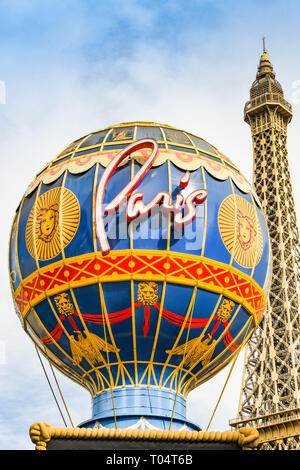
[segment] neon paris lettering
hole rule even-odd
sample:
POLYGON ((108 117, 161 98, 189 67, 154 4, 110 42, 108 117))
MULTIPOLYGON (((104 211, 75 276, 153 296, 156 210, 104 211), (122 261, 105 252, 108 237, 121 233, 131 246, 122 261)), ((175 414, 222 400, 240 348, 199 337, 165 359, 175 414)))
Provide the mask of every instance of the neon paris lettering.
MULTIPOLYGON (((143 193, 135 190, 144 178, 152 166, 157 155, 158 149, 158 143, 153 139, 142 139, 129 145, 120 151, 108 165, 102 175, 99 182, 96 193, 95 215, 96 227, 96 233, 100 248, 103 255, 110 253, 110 248, 106 234, 105 229, 104 215, 114 214, 128 198, 126 214, 128 223, 139 217, 147 217, 156 206, 161 205, 162 209, 168 213, 174 213, 174 226, 181 227, 192 222, 196 215, 196 206, 204 202, 207 196, 207 190, 203 189, 198 189, 192 192, 186 198, 182 193, 178 193, 173 204, 171 196, 167 191, 160 191, 149 203, 145 204, 143 198, 143 193), (103 210, 103 204, 105 192, 108 183, 120 163, 132 153, 145 148, 150 148, 152 151, 148 158, 131 180, 103 210), (183 206, 185 210, 183 215, 182 211, 183 206)), ((180 188, 184 189, 188 186, 190 179, 190 173, 187 171, 180 180, 180 188)))

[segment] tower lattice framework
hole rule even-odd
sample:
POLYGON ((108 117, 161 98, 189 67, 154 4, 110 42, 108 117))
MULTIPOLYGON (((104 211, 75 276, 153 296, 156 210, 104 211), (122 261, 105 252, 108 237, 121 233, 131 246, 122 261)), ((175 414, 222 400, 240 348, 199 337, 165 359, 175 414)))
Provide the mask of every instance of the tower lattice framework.
POLYGON ((300 252, 299 235, 289 167, 287 147, 287 127, 292 117, 292 107, 284 98, 282 87, 276 79, 268 54, 265 50, 261 56, 256 78, 250 90, 250 100, 245 104, 244 118, 251 128, 254 158, 254 187, 261 201, 268 223, 272 253, 272 276, 267 309, 260 325, 251 338, 246 351, 242 386, 237 419, 229 424, 235 427, 251 425, 259 430, 260 435, 258 448, 262 450, 277 449, 300 449, 300 326, 299 317, 300 295, 300 252))

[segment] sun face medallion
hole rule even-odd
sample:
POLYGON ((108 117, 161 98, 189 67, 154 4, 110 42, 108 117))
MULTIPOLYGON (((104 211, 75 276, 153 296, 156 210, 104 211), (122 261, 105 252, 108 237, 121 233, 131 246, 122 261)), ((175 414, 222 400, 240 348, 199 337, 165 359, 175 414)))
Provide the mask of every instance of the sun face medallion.
POLYGON ((263 238, 259 220, 256 213, 255 206, 250 204, 246 199, 238 195, 230 195, 223 200, 220 207, 218 215, 218 224, 221 237, 224 244, 229 252, 240 266, 247 268, 252 268, 258 264, 261 258, 263 249, 263 238))
POLYGON ((58 187, 50 190, 38 197, 30 212, 27 223, 26 230, 26 242, 27 248, 31 256, 43 261, 51 259, 57 256, 72 240, 78 228, 80 220, 80 208, 79 203, 75 195, 68 188, 58 187))

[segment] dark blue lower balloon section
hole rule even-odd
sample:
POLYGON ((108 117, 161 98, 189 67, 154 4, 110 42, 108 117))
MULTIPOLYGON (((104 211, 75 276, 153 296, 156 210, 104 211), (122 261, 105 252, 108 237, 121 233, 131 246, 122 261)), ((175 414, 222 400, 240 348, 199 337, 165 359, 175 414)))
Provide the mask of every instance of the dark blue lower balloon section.
POLYGON ((141 389, 147 387, 166 393, 178 392, 184 396, 197 385, 213 375, 228 362, 241 347, 254 328, 254 324, 248 312, 239 304, 218 293, 188 286, 152 281, 120 281, 89 285, 67 290, 47 298, 38 304, 27 316, 27 322, 33 333, 47 349, 49 355, 58 358, 63 366, 76 373, 80 381, 100 400, 102 395, 113 388, 119 396, 124 387, 141 389))
POLYGON ((196 431, 201 430, 198 425, 186 420, 186 401, 182 395, 155 387, 127 387, 117 389, 109 390, 98 395, 93 399, 93 414, 91 419, 80 424, 79 427, 95 427, 145 429, 180 430, 180 429, 196 431))

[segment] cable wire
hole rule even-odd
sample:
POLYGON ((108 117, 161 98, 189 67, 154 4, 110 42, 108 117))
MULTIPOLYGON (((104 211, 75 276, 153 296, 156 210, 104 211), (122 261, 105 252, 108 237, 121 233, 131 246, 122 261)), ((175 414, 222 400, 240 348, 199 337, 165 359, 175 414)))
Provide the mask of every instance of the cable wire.
POLYGON ((51 384, 48 376, 41 358, 37 347, 35 344, 35 348, 39 359, 45 375, 51 391, 57 406, 63 421, 66 427, 67 427, 67 424, 64 417, 58 402, 51 384))
MULTIPOLYGON (((43 345, 44 347, 44 352, 49 364, 55 381, 61 398, 70 421, 72 427, 74 427, 73 421, 72 420, 67 406, 60 387, 51 362, 45 345, 43 345)), ((35 316, 34 318, 35 324, 40 336, 40 340, 41 338, 41 332, 35 316)))
POLYGON ((188 312, 187 320, 189 320, 189 324, 187 335, 185 342, 185 345, 183 357, 181 363, 182 364, 180 369, 179 370, 179 379, 177 374, 177 380, 176 391, 172 412, 171 418, 169 426, 169 430, 170 432, 174 416, 176 404, 180 386, 180 381, 184 364, 184 362, 186 358, 186 347, 188 343, 188 341, 190 330, 191 324, 191 320, 193 316, 195 305, 195 301, 197 293, 197 288, 194 288, 190 303, 190 312, 188 312), (190 319, 189 319, 190 313, 191 311, 191 315, 190 319))
MULTIPOLYGON (((237 359, 242 348, 242 347, 241 347, 237 354, 236 355, 233 361, 226 380, 220 395, 214 410, 210 420, 207 426, 206 430, 207 432, 209 428, 214 417, 220 402, 226 387, 237 359)), ((251 322, 250 321, 246 331, 245 337, 246 339, 251 323, 251 322)), ((244 345, 245 344, 243 340, 242 346, 244 345)))
POLYGON ((51 362, 48 356, 47 354, 48 361, 52 372, 52 373, 58 389, 59 391, 60 396, 64 405, 66 411, 72 427, 74 427, 73 421, 72 420, 67 406, 64 398, 60 387, 54 370, 51 362))

